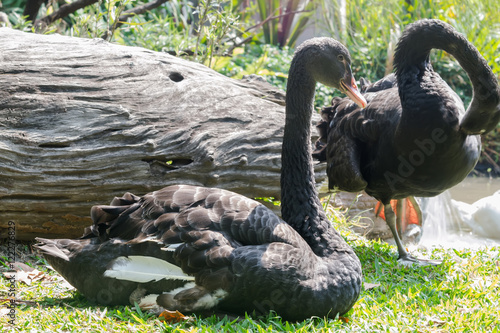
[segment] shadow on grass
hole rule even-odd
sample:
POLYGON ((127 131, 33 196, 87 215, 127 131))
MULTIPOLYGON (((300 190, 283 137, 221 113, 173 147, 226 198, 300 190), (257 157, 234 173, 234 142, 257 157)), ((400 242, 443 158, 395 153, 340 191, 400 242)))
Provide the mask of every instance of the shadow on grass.
MULTIPOLYGON (((97 312, 106 313, 106 317, 124 320, 128 320, 132 319, 136 321, 139 319, 145 320, 158 317, 158 313, 150 313, 141 309, 136 305, 121 305, 107 306, 88 301, 82 294, 75 290, 73 292, 74 296, 62 298, 44 297, 36 301, 22 301, 18 304, 26 308, 39 308, 48 309, 56 307, 69 310, 80 309, 78 310, 90 309, 97 312), (135 314, 132 317, 131 313, 135 314)), ((245 320, 249 320, 261 322, 268 322, 273 319, 281 318, 273 312, 267 314, 247 313, 241 314, 231 313, 222 311, 208 310, 204 311, 184 313, 192 318, 206 322, 220 323, 221 322, 240 322, 245 320)))

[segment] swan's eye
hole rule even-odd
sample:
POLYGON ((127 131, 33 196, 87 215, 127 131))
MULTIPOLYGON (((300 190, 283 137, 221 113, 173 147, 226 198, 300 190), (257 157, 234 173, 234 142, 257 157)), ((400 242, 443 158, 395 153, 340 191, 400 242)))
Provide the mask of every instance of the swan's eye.
POLYGON ((344 60, 344 56, 342 55, 338 55, 338 57, 337 57, 340 62, 343 62, 344 60))

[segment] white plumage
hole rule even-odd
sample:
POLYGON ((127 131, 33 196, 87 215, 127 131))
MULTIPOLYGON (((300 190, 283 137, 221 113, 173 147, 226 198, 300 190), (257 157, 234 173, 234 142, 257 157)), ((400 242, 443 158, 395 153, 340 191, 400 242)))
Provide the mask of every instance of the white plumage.
POLYGON ((104 276, 111 277, 121 280, 125 280, 143 283, 165 279, 178 280, 194 281, 194 277, 187 275, 182 272, 181 268, 163 260, 158 259, 154 257, 142 256, 130 256, 128 257, 119 257, 112 262, 111 267, 104 272, 104 276))
POLYGON ((463 224, 469 227, 478 235, 493 239, 500 239, 500 191, 497 191, 492 195, 478 200, 472 204, 468 204, 463 202, 452 200, 452 202, 458 209, 463 224))

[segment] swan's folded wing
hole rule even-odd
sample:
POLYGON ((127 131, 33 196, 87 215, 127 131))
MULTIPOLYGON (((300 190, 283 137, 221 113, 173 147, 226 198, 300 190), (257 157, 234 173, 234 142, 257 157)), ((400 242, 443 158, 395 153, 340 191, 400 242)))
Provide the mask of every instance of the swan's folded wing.
POLYGON ((367 185, 360 168, 362 155, 374 144, 378 142, 390 123, 398 119, 398 113, 400 109, 399 95, 395 83, 395 76, 391 75, 373 84, 365 83, 365 90, 371 91, 364 94, 369 106, 362 109, 347 98, 333 98, 332 106, 322 109, 322 121, 317 125, 320 136, 316 144, 316 149, 313 153, 313 157, 321 161, 327 161, 327 171, 329 178, 329 188, 337 187, 343 190, 355 192, 363 190, 367 185))
POLYGON ((327 163, 327 172, 329 183, 329 188, 332 189, 336 187, 344 191, 355 192, 365 190, 367 183, 362 174, 360 168, 360 161, 361 155, 360 148, 354 139, 348 136, 338 135, 338 132, 332 132, 331 138, 337 144, 328 146, 326 155, 327 163))
POLYGON ((377 81, 373 83, 372 83, 367 80, 363 78, 360 79, 360 89, 361 93, 376 92, 392 88, 397 86, 397 82, 396 77, 394 73, 392 73, 388 75, 377 81))
POLYGON ((115 206, 96 206, 92 208, 94 223, 93 229, 101 239, 101 234, 105 234, 105 239, 117 237, 127 240, 129 244, 153 241, 163 244, 165 250, 171 253, 176 264, 187 274, 203 280, 212 286, 218 280, 226 286, 232 273, 226 269, 230 264, 232 251, 240 246, 264 245, 273 242, 281 242, 296 246, 304 242, 295 230, 279 219, 271 210, 259 203, 238 194, 220 189, 183 185, 167 187, 140 197, 127 195, 133 200, 114 200, 115 206))

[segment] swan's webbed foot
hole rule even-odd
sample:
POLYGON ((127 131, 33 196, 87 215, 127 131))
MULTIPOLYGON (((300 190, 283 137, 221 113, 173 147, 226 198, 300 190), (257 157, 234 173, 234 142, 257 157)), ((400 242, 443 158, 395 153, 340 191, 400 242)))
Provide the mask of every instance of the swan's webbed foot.
POLYGON ((399 262, 406 266, 410 266, 416 264, 421 266, 438 265, 442 263, 442 261, 436 260, 419 259, 414 257, 409 254, 403 245, 401 240, 397 231, 396 222, 396 217, 390 203, 384 205, 385 214, 387 223, 390 228, 397 246, 398 250, 399 257, 398 262, 399 262))
POLYGON ((405 255, 402 256, 401 253, 398 259, 398 263, 408 267, 409 266, 415 265, 424 266, 436 266, 441 264, 443 260, 438 260, 422 259, 416 258, 409 254, 405 250, 405 255))

